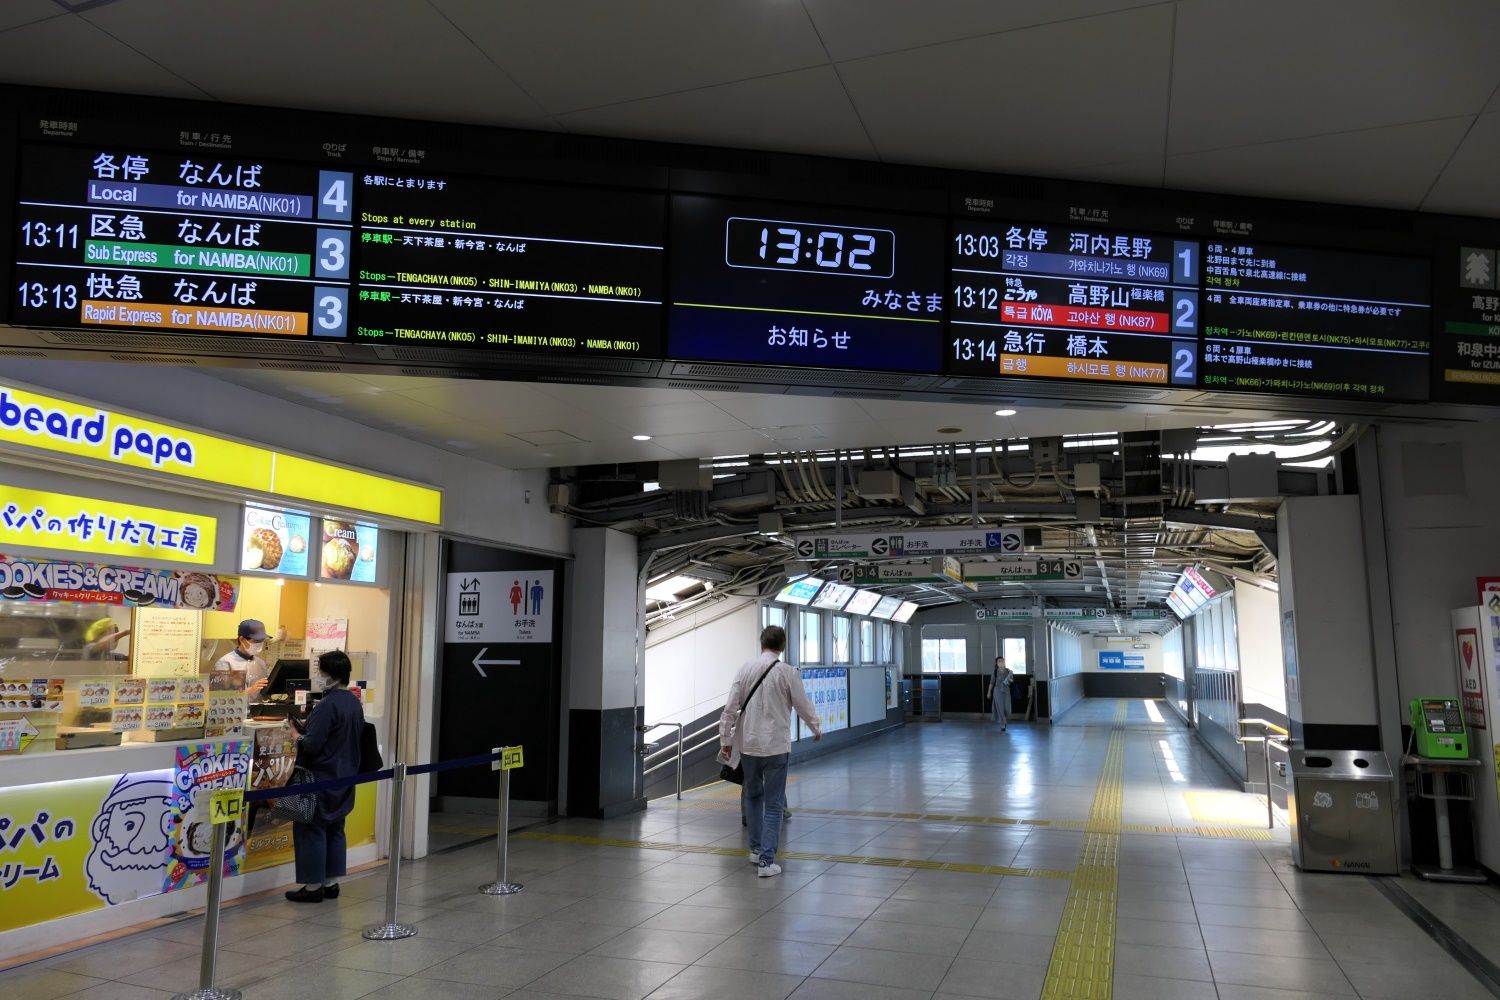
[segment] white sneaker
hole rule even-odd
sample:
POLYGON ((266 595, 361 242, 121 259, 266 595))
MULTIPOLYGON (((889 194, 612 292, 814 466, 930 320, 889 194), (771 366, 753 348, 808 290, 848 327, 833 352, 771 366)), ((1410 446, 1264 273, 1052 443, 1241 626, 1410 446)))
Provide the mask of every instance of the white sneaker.
POLYGON ((749 862, 759 866, 760 860, 759 854, 751 851, 748 855, 749 862))
POLYGON ((757 870, 757 876, 762 878, 773 877, 782 873, 782 867, 774 863, 760 865, 757 870))

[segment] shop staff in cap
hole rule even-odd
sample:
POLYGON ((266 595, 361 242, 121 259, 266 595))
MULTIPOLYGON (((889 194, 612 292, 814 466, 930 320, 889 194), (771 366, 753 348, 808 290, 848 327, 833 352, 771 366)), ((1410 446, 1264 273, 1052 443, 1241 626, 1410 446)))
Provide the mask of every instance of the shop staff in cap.
POLYGON ((214 669, 222 671, 226 670, 239 671, 245 674, 245 691, 252 696, 260 694, 269 682, 269 668, 262 657, 268 637, 263 622, 253 619, 240 621, 235 648, 219 659, 214 669))

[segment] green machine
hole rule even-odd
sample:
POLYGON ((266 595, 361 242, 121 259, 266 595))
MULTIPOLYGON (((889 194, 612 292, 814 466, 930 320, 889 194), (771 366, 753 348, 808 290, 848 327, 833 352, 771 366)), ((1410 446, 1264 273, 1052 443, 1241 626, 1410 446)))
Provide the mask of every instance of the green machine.
POLYGON ((1410 714, 1416 755, 1431 759, 1464 759, 1468 757, 1468 738, 1460 701, 1452 698, 1417 698, 1410 701, 1410 714))

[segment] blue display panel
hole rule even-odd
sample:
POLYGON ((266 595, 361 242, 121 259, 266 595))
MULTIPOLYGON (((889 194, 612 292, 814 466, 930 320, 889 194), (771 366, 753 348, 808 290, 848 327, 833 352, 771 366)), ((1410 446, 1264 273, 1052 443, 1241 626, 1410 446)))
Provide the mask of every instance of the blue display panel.
POLYGON ((896 215, 829 206, 790 206, 678 194, 671 199, 671 266, 668 353, 673 358, 827 368, 940 372, 944 327, 943 220, 935 218, 896 215))

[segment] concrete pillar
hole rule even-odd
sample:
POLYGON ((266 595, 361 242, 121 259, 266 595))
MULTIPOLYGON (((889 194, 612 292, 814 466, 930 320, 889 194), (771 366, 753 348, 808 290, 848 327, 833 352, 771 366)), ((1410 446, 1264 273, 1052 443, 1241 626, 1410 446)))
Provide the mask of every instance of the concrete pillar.
POLYGON ((644 721, 639 697, 644 685, 637 676, 637 625, 639 618, 636 537, 603 527, 583 527, 573 530, 574 563, 569 579, 569 613, 564 682, 566 747, 565 810, 568 815, 608 818, 645 808, 641 792, 641 758, 634 750, 642 739, 637 727, 644 721))

